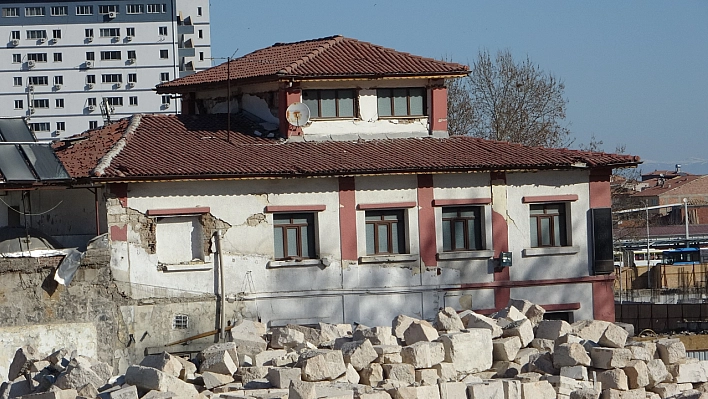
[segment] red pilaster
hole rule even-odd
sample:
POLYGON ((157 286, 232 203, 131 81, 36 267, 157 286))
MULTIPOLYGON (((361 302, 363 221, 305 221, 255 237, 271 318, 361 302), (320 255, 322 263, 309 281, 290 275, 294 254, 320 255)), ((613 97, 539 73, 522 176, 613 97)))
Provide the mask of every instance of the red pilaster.
POLYGON ((603 280, 597 281, 593 281, 592 285, 593 305, 593 318, 597 320, 602 320, 611 322, 615 322, 615 308, 613 284, 614 282, 614 277, 613 275, 603 280))
MULTIPOLYGON (((505 217, 494 209, 492 212, 492 229, 493 241, 494 257, 498 259, 501 252, 507 252, 509 247, 508 242, 508 226, 505 217)), ((495 288, 495 308, 500 309, 508 305, 510 297, 510 289, 507 285, 495 288)), ((490 176, 491 185, 506 185, 506 176, 504 172, 492 172, 490 176)), ((506 267, 494 272, 494 281, 509 281, 510 277, 509 268, 506 267)))
POLYGON ((288 106, 294 103, 301 101, 301 89, 294 87, 289 87, 285 88, 281 88, 279 92, 279 127, 281 135, 286 138, 294 136, 302 136, 302 128, 292 126, 288 123, 286 114, 288 106))
POLYGON ((183 95, 182 100, 182 114, 191 115, 196 114, 196 95, 194 92, 190 92, 183 95))
POLYGON ((443 87, 433 87, 429 90, 431 91, 430 99, 431 97, 430 116, 430 132, 431 134, 439 132, 442 133, 447 133, 447 88, 443 87))
POLYGON ((357 239, 356 216, 355 177, 339 177, 339 203, 340 243, 342 260, 357 260, 357 239))
POLYGON ((436 240, 435 212, 432 205, 434 197, 433 192, 433 175, 417 175, 417 196, 419 209, 418 213, 420 257, 425 267, 437 267, 437 262, 436 255, 437 251, 436 240))
POLYGON ((110 191, 120 202, 123 208, 127 207, 128 187, 128 183, 110 183, 110 191))
POLYGON ((604 208, 611 207, 612 204, 610 183, 611 169, 592 169, 590 173, 589 184, 589 196, 590 208, 604 208))

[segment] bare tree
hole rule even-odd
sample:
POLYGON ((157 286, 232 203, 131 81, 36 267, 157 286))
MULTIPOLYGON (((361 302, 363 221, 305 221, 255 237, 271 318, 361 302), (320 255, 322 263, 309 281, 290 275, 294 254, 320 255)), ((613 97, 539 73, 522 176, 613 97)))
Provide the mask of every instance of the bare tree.
POLYGON ((564 97, 564 84, 553 75, 545 72, 528 58, 524 62, 516 63, 508 50, 499 52, 494 60, 487 50, 481 52, 471 68, 471 72, 468 77, 451 81, 448 85, 448 128, 451 134, 465 135, 548 147, 561 147, 570 145, 569 132, 564 123, 567 100, 564 97))

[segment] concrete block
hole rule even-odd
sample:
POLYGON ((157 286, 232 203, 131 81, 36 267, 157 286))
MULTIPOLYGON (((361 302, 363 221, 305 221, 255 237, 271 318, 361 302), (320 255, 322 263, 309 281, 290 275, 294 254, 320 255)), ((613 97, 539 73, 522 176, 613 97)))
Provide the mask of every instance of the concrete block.
POLYGON ((602 385, 603 389, 613 389, 625 391, 629 389, 627 377, 625 373, 622 369, 616 368, 615 369, 607 370, 603 372, 597 374, 597 379, 602 385))
POLYGON ((522 347, 526 347, 534 338, 533 326, 532 322, 525 318, 513 322, 504 327, 502 337, 518 336, 520 338, 522 347))
POLYGON ((284 327, 280 327, 271 329, 272 333, 270 343, 270 347, 276 349, 292 348, 297 346, 306 342, 305 335, 301 332, 290 328, 284 327))
POLYGON ((521 383, 521 399, 556 399, 556 392, 552 385, 547 381, 537 381, 535 382, 527 382, 521 383))
POLYGON ((469 399, 505 399, 504 386, 500 380, 493 380, 480 383, 468 384, 468 395, 469 399))
POLYGON ((438 339, 439 335, 437 330, 428 322, 423 320, 414 320, 404 332, 404 340, 407 346, 419 342, 430 342, 438 339))
POLYGON ((501 337, 503 333, 502 329, 495 320, 489 317, 471 312, 461 319, 466 327, 466 328, 470 329, 474 329, 478 328, 490 330, 492 338, 501 337))
POLYGON ((215 373, 209 371, 202 373, 202 378, 204 383, 204 387, 209 390, 214 388, 220 386, 233 382, 234 380, 232 375, 228 375, 215 373))
POLYGON ((593 367, 604 369, 621 368, 626 366, 631 359, 631 351, 627 349, 597 347, 593 347, 590 352, 593 367))
POLYGON ((440 392, 438 386, 434 384, 434 386, 405 387, 399 388, 390 393, 393 399, 440 399, 440 392))
POLYGON ((572 328, 570 324, 563 320, 543 320, 538 323, 536 328, 535 335, 536 338, 555 340, 562 336, 572 332, 572 328))
POLYGON ((198 392, 194 385, 186 383, 178 378, 149 367, 139 366, 130 366, 125 373, 125 381, 127 384, 134 385, 143 390, 156 390, 164 392, 173 392, 179 396, 190 397, 196 397, 198 392))
POLYGON ((437 370, 438 374, 438 378, 444 381, 457 381, 457 372, 453 363, 446 362, 442 362, 433 366, 433 368, 437 370))
MULTIPOLYGON (((386 364, 382 366, 385 378, 389 380, 399 381, 405 383, 406 385, 410 385, 416 382, 416 371, 413 365, 409 364, 386 364)), ((437 370, 436 373, 437 376, 437 370)))
POLYGON ((660 357, 665 364, 673 364, 678 363, 682 359, 686 358, 686 352, 684 344, 678 339, 661 339, 656 342, 658 352, 660 357))
POLYGON ((438 312, 434 323, 434 327, 439 331, 452 332, 459 331, 465 329, 465 327, 455 309, 451 307, 445 307, 438 312))
POLYGON ((431 342, 421 341, 402 348, 401 353, 402 359, 404 363, 411 364, 415 368, 430 368, 437 364, 446 361, 445 345, 440 342, 431 342))
POLYGON ((354 341, 343 345, 341 349, 345 363, 351 364, 357 371, 361 370, 369 364, 376 360, 379 356, 371 343, 368 339, 361 341, 354 341))
POLYGON ((563 367, 572 366, 591 366, 591 358, 587 353, 582 345, 578 343, 565 343, 567 344, 562 344, 556 347, 553 356, 553 363, 555 368, 560 369, 563 367))
POLYGON ((598 342, 602 346, 614 348, 623 348, 626 342, 628 336, 628 332, 621 327, 613 323, 609 323, 603 334, 598 342))
POLYGON ((518 352, 521 348, 521 341, 519 337, 514 336, 514 337, 499 338, 492 340, 493 352, 493 360, 498 361, 512 361, 515 359, 518 352))
POLYGON ((305 381, 317 381, 332 380, 337 378, 346 372, 346 368, 343 357, 342 352, 335 350, 316 350, 314 351, 307 351, 302 353, 298 362, 302 370, 302 379, 305 381))
MULTIPOLYGON (((139 398, 136 386, 126 386, 126 387, 113 391, 109 395, 109 399, 137 399, 139 398)), ((73 395, 72 399, 76 397, 73 395)))
POLYGON ((647 367, 647 372, 649 380, 649 385, 653 386, 663 382, 669 382, 670 376, 665 364, 661 359, 653 359, 646 363, 647 367))
POLYGON ((467 399, 467 385, 461 382, 442 382, 439 384, 440 398, 443 399, 467 399))
MULTIPOLYGON (((489 369, 493 362, 493 349, 491 333, 488 329, 471 329, 466 332, 452 333, 441 336, 440 340, 444 346, 444 361, 451 363, 455 366, 457 372, 462 373, 473 373, 489 369)), ((425 368, 428 368, 440 362, 436 362, 425 368)))
POLYGON ((272 367, 268 369, 267 378, 271 385, 277 388, 282 389, 287 389, 290 385, 291 381, 301 381, 301 371, 299 368, 279 367, 272 367))
POLYGON ((437 370, 433 369, 419 369, 415 371, 415 381, 421 385, 437 385, 438 375, 437 370))
POLYGON ((562 367, 560 370, 560 375, 566 377, 582 381, 588 381, 588 374, 586 366, 576 365, 578 366, 572 366, 562 367))
POLYGON ((360 379, 360 383, 374 387, 378 386, 382 382, 384 381, 384 371, 382 365, 378 363, 371 363, 366 367, 359 372, 360 379))

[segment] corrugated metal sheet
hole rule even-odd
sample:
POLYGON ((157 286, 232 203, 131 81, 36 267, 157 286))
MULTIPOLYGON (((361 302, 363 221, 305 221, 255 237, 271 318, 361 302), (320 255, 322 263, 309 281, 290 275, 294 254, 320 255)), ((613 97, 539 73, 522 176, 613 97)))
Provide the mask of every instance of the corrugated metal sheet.
POLYGON ((686 353, 688 358, 689 357, 698 359, 702 361, 708 360, 708 350, 704 350, 700 351, 687 351, 686 353))

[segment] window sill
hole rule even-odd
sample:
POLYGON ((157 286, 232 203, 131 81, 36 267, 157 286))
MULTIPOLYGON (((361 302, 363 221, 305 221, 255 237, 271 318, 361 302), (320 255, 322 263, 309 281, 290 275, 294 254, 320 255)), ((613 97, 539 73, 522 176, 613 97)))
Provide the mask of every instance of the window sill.
POLYGON ((444 252, 437 254, 438 260, 450 260, 473 259, 480 259, 491 258, 495 255, 493 250, 475 250, 473 251, 466 251, 444 252))
POLYGON ((557 255, 576 254, 581 251, 578 246, 565 246, 561 247, 549 247, 531 248, 527 248, 522 251, 525 257, 539 256, 552 255, 557 255))
POLYGON ((428 116, 426 115, 411 115, 391 116, 380 116, 379 114, 379 119, 382 120, 386 120, 407 119, 421 119, 428 118, 428 116))
POLYGON ((300 260, 272 260, 268 262, 267 266, 268 268, 291 267, 323 266, 322 260, 318 259, 302 259, 300 260))
POLYGON ((412 254, 396 254, 394 255, 373 255, 363 256, 359 258, 359 263, 388 263, 403 262, 418 261, 418 255, 412 254))
POLYGON ((210 263, 200 262, 201 263, 183 264, 160 264, 160 267, 163 272, 175 272, 198 271, 208 271, 213 269, 213 267, 210 263))

